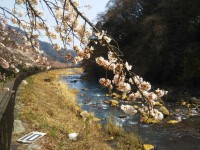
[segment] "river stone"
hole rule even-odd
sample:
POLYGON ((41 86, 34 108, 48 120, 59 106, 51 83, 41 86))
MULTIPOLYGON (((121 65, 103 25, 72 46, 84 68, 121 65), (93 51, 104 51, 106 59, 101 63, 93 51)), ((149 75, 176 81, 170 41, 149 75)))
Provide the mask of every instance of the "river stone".
POLYGON ((116 100, 111 100, 110 105, 111 103, 111 106, 117 107, 119 104, 120 103, 116 100))
POLYGON ((135 105, 133 105, 133 108, 138 109, 139 109, 139 106, 135 105))
POLYGON ((146 124, 153 124, 161 122, 160 121, 160 120, 152 118, 150 118, 146 115, 147 116, 144 116, 140 118, 140 122, 146 124))
POLYGON ((197 97, 192 97, 190 101, 192 104, 200 105, 200 99, 195 98, 197 97))
POLYGON ((116 93, 113 93, 111 94, 113 98, 117 99, 121 98, 121 95, 120 95, 116 93))
POLYGON ((40 146, 36 144, 30 144, 27 148, 27 150, 41 150, 41 146, 40 146))
POLYGON ((159 102, 155 102, 154 106, 162 106, 164 105, 159 102))
POLYGON ((143 146, 144 150, 154 150, 155 148, 153 145, 149 144, 143 144, 143 146))
POLYGON ((159 108, 159 112, 160 110, 165 116, 169 116, 170 114, 169 110, 164 106, 162 106, 159 108))
POLYGON ((177 120, 170 120, 166 123, 173 124, 179 123, 179 121, 177 120))
POLYGON ((14 120, 14 133, 19 134, 24 132, 25 130, 25 129, 23 125, 21 120, 14 120))
POLYGON ((111 102, 109 100, 105 100, 103 101, 105 104, 109 104, 111 102))
POLYGON ((185 101, 181 101, 180 104, 182 106, 186 106, 187 103, 185 101))

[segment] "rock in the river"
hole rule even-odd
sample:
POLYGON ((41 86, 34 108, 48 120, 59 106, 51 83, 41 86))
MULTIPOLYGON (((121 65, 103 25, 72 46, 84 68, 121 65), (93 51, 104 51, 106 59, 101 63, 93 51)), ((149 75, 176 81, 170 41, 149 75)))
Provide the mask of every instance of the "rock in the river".
POLYGON ((181 107, 182 106, 186 106, 187 103, 183 100, 180 102, 181 107))
POLYGON ((119 103, 117 100, 111 100, 110 103, 111 106, 116 107, 120 104, 119 103))
POLYGON ((105 94, 106 98, 107 97, 113 96, 110 94, 105 94))
POLYGON ((165 116, 169 116, 170 114, 169 110, 164 106, 162 106, 159 108, 159 112, 160 110, 165 116))
POLYGON ((111 101, 107 100, 102 101, 106 104, 110 104, 110 102, 111 101))
POLYGON ((170 120, 166 123, 173 124, 175 124, 179 122, 178 120, 170 120))
POLYGON ((161 122, 160 121, 160 120, 148 117, 146 114, 145 116, 141 117, 140 120, 141 123, 149 124, 153 124, 161 122))
POLYGON ((135 105, 133 105, 133 108, 138 109, 139 109, 139 106, 135 105))
POLYGON ((195 98, 197 97, 192 97, 190 101, 193 105, 194 104, 200 105, 200 99, 195 98))
POLYGON ((192 116, 196 116, 199 115, 198 111, 194 109, 189 109, 188 114, 188 115, 192 116))
POLYGON ((153 145, 149 144, 143 144, 144 150, 154 150, 155 148, 153 145))
POLYGON ((113 98, 117 99, 121 98, 121 95, 120 95, 116 93, 113 93, 111 94, 113 98))
POLYGON ((159 102, 155 102, 154 106, 162 106, 164 105, 159 102))
POLYGON ((14 133, 19 134, 24 132, 25 130, 25 129, 23 125, 21 120, 14 120, 14 133))

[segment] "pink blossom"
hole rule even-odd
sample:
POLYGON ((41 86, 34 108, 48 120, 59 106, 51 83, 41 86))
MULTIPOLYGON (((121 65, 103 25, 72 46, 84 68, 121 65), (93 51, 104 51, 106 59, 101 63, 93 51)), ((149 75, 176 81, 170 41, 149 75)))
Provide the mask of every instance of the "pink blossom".
POLYGON ((136 100, 137 98, 141 98, 141 94, 138 92, 134 93, 132 93, 129 95, 129 99, 132 100, 136 100))
POLYGON ((113 84, 118 85, 123 84, 125 80, 125 76, 121 76, 117 74, 118 75, 115 75, 112 81, 113 84))
POLYGON ((129 62, 126 62, 125 65, 126 68, 129 72, 132 68, 132 66, 127 63, 129 62))
POLYGON ((134 76, 133 80, 135 81, 136 85, 138 85, 142 83, 143 82, 143 78, 138 76, 134 76))
POLYGON ((137 111, 133 106, 129 105, 121 105, 121 109, 126 113, 132 115, 136 114, 137 112, 137 111))
POLYGON ((108 87, 111 83, 112 82, 108 79, 102 78, 101 77, 99 81, 100 83, 103 87, 108 87))
POLYGON ((155 92, 158 97, 159 98, 167 94, 168 92, 169 91, 160 90, 159 87, 156 91, 155 89, 155 92))
POLYGON ((120 73, 122 72, 123 66, 123 65, 118 63, 118 65, 117 63, 114 71, 115 74, 120 73))
POLYGON ((8 69, 9 68, 9 64, 4 58, 0 57, 0 66, 3 68, 8 69))
POLYGON ((110 62, 116 62, 117 60, 117 59, 114 54, 113 52, 109 51, 108 54, 108 58, 110 62))
POLYGON ((131 91, 131 87, 129 83, 123 83, 119 85, 117 89, 122 92, 129 93, 131 91))
POLYGON ((151 89, 151 86, 149 82, 146 82, 144 81, 138 86, 141 90, 148 91, 151 89))
POLYGON ((95 59, 97 64, 101 66, 102 66, 107 69, 109 65, 109 62, 102 57, 99 57, 95 59))

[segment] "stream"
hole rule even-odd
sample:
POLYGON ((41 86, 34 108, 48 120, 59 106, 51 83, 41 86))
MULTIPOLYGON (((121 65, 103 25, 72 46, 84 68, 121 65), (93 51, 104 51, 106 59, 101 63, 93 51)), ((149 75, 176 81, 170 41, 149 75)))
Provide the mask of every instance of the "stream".
MULTIPOLYGON (((175 124, 169 124, 164 121, 158 124, 151 124, 149 125, 138 123, 139 115, 130 116, 124 113, 120 108, 116 107, 110 107, 110 105, 103 102, 105 100, 110 100, 114 98, 105 96, 106 90, 101 87, 99 83, 83 81, 81 79, 81 74, 77 74, 75 75, 67 76, 63 76, 62 79, 66 81, 71 88, 76 89, 80 91, 77 96, 78 103, 83 109, 94 113, 96 117, 100 118, 102 123, 104 123, 106 117, 114 116, 116 124, 122 127, 129 132, 135 132, 140 136, 144 143, 148 143, 154 145, 156 148, 156 150, 200 150, 200 119, 199 115, 187 118, 183 115, 184 120, 179 123, 175 124), (119 117, 121 116, 126 116, 125 118, 119 117)), ((177 107, 184 110, 184 109, 169 103, 165 103, 169 109, 177 107)), ((121 105, 125 102, 120 102, 121 105)))

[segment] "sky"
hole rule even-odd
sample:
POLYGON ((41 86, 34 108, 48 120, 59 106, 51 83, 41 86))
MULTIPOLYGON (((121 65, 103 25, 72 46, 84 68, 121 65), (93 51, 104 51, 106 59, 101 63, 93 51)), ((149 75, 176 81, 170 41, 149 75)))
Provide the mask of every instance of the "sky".
MULTIPOLYGON (((105 12, 106 8, 106 4, 107 4, 109 0, 79 0, 80 4, 80 8, 79 9, 82 13, 83 11, 85 15, 94 25, 96 22, 97 13, 98 14, 104 12, 105 12), (90 5, 91 7, 90 9, 83 7, 87 5, 90 5)), ((5 7, 10 9, 13 8, 13 3, 14 5, 15 0, 0 0, 0 5, 1 7, 5 7)), ((47 41, 47 38, 43 38, 44 41, 47 41)))
MULTIPOLYGON (((86 9, 80 9, 85 11, 86 16, 90 19, 88 20, 95 21, 95 19, 97 15, 98 14, 105 11, 105 9, 106 5, 109 0, 79 0, 80 4, 80 7, 83 8, 83 6, 87 5, 91 5, 93 7, 90 10, 86 9)), ((3 6, 8 8, 12 8, 15 0, 0 0, 0 6, 3 6)))
POLYGON ((85 9, 86 16, 90 19, 90 20, 95 22, 95 21, 97 14, 104 12, 105 12, 106 7, 105 9, 107 2, 110 0, 80 0, 80 5, 82 6, 86 5, 90 5, 93 7, 89 10, 87 10, 85 9))

